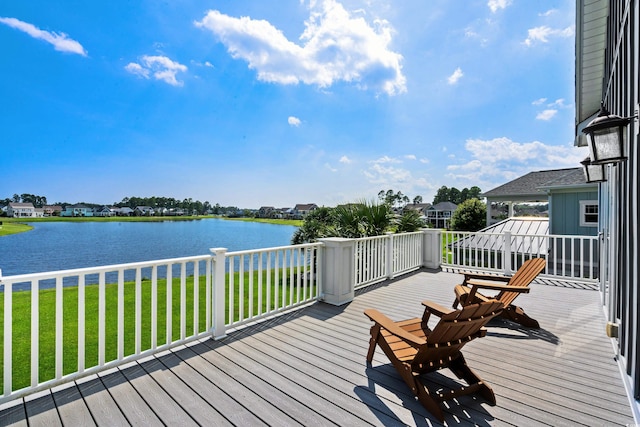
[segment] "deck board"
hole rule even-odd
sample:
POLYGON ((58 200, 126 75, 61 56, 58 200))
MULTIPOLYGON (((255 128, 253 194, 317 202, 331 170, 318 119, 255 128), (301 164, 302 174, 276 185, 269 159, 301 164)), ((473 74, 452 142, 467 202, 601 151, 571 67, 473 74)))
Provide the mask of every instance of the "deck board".
MULTIPOLYGON (((357 291, 353 302, 339 307, 321 303, 233 332, 220 341, 205 340, 32 396, 0 406, 0 426, 39 425, 248 425, 299 426, 364 425, 381 426, 412 425, 440 425, 417 401, 381 351, 377 349, 371 367, 365 361, 371 323, 363 314, 365 308, 376 308, 395 320, 422 316, 421 300, 429 299, 445 306, 453 303, 453 287, 461 278, 457 273, 424 271, 357 291)), ((604 320, 597 290, 593 285, 545 279, 532 284, 530 294, 519 296, 516 302, 541 324, 541 330, 526 329, 505 320, 494 320, 489 324, 487 336, 469 343, 463 351, 470 366, 494 388, 498 405, 491 407, 480 398, 465 395, 449 403, 444 415, 448 425, 534 426, 621 425, 635 424, 609 338, 604 334, 604 320)), ((456 380, 449 372, 426 376, 435 385, 445 386, 456 380)))

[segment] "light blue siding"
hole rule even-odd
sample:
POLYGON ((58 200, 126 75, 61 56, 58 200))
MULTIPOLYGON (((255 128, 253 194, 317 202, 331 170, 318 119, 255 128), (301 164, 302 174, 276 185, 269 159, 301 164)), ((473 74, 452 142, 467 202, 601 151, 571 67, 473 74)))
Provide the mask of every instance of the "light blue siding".
POLYGON ((550 222, 550 230, 551 234, 564 235, 583 235, 594 236, 598 234, 598 227, 588 227, 580 226, 580 201, 587 200, 598 201, 598 195, 597 191, 585 191, 583 192, 554 192, 550 195, 550 199, 552 207, 550 222))

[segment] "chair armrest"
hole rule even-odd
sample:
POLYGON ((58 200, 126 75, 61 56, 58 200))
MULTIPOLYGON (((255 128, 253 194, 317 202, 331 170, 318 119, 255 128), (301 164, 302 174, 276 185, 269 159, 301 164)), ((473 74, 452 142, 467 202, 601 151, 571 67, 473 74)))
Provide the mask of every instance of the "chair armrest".
POLYGON ((512 279, 510 277, 494 275, 486 274, 468 273, 464 273, 465 278, 462 285, 468 285, 470 280, 484 280, 498 282, 508 282, 512 279))
POLYGON ((401 328, 392 320, 377 310, 375 309, 367 309, 363 313, 383 329, 406 342, 413 347, 418 347, 426 344, 426 340, 424 338, 414 335, 407 331, 401 328))
POLYGON ((507 291, 523 293, 529 293, 531 289, 527 286, 514 286, 497 283, 492 283, 487 281, 472 279, 467 282, 467 284, 473 287, 478 288, 494 290, 503 291, 507 291))
POLYGON ((425 310, 439 317, 453 312, 457 310, 448 308, 429 300, 422 301, 422 305, 425 306, 425 310))

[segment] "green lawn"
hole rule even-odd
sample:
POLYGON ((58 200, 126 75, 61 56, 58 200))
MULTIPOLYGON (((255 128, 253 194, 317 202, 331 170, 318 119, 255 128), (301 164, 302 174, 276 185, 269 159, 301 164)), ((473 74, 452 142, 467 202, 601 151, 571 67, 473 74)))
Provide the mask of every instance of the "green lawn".
POLYGON ((0 236, 10 235, 32 230, 33 226, 21 223, 13 222, 7 222, 6 219, 0 218, 0 222, 3 224, 0 227, 0 236))
MULTIPOLYGON (((13 293, 13 390, 19 389, 30 385, 31 325, 31 291, 19 291, 13 293)), ((46 381, 55 377, 55 288, 39 291, 39 382, 46 381)), ((255 271, 252 278, 253 298, 251 309, 249 298, 249 274, 245 272, 242 290, 244 304, 243 309, 245 317, 252 311, 254 315, 275 308, 274 296, 277 288, 281 305, 283 292, 286 304, 298 302, 296 287, 291 300, 291 285, 275 282, 275 271, 271 271, 270 291, 272 296, 267 308, 267 297, 266 272, 262 272, 262 282, 255 271), (258 294, 261 288, 262 293, 261 310, 258 304, 258 294)), ((65 374, 77 371, 78 315, 78 287, 65 287, 63 291, 63 337, 64 343, 63 370, 65 374)), ((98 285, 85 286, 85 369, 98 364, 98 285)), ((105 358, 107 362, 117 358, 117 341, 118 319, 117 302, 118 284, 107 284, 105 288, 106 303, 105 316, 105 358)), ((124 288, 124 355, 135 353, 135 282, 126 282, 124 288)), ((141 284, 141 351, 151 348, 151 280, 143 280, 141 284)), ((157 282, 157 347, 166 343, 167 281, 160 278, 157 282)), ((172 282, 171 303, 171 341, 179 340, 181 331, 180 318, 180 278, 174 278, 172 282)), ((194 277, 186 279, 186 336, 192 335, 194 328, 194 277)), ((199 292, 198 317, 197 331, 202 332, 206 331, 205 277, 201 275, 197 284, 199 292)), ((234 321, 238 321, 240 295, 239 274, 235 272, 234 321)), ((4 339, 4 304, 0 304, 0 358, 3 353, 4 339)), ((307 288, 306 295, 301 295, 301 300, 315 294, 315 285, 307 288)), ((229 319, 228 291, 225 305, 225 322, 229 319)), ((0 365, 0 390, 4 387, 3 381, 4 368, 0 365)))

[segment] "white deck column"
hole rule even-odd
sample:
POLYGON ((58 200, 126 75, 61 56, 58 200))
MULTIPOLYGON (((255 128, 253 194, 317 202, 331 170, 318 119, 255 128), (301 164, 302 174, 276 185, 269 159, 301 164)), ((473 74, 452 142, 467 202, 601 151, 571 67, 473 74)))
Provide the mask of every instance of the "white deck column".
POLYGON ((341 305, 352 301, 354 297, 354 289, 355 273, 354 254, 355 242, 353 239, 339 238, 325 238, 319 240, 323 245, 323 264, 321 267, 323 284, 322 287, 323 293, 322 297, 323 301, 335 305, 341 305))
POLYGON ((423 229, 423 266, 427 268, 436 269, 440 268, 442 256, 442 230, 438 229, 423 229))
POLYGON ((212 321, 213 319, 212 332, 213 338, 217 340, 226 337, 226 328, 225 315, 226 309, 225 304, 226 282, 225 284, 226 269, 225 265, 227 248, 213 248, 209 250, 214 254, 212 261, 213 270, 212 279, 212 298, 213 312, 212 321))

